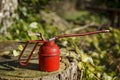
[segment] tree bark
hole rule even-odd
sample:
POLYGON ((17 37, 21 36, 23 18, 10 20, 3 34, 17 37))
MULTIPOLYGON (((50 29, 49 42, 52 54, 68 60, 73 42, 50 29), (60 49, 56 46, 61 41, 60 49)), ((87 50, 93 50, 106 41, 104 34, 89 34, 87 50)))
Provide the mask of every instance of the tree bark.
POLYGON ((14 13, 17 8, 18 4, 18 1, 16 0, 0 0, 0 24, 1 30, 0 28, 0 33, 7 33, 7 28, 9 28, 13 22, 12 17, 13 17, 15 13, 14 13))

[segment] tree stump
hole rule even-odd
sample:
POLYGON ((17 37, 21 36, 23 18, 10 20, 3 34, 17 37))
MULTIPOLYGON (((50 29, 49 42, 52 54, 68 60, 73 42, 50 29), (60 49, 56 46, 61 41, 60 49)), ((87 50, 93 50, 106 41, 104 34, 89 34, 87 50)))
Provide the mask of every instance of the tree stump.
POLYGON ((16 60, 17 58, 12 61, 13 60, 8 61, 10 60, 7 60, 0 62, 0 80, 77 80, 77 66, 75 61, 73 61, 75 60, 68 57, 70 56, 63 55, 68 53, 64 52, 64 50, 61 50, 60 68, 58 71, 50 72, 45 72, 39 71, 38 63, 38 59, 32 59, 27 66, 23 67, 19 64, 17 60, 16 60))

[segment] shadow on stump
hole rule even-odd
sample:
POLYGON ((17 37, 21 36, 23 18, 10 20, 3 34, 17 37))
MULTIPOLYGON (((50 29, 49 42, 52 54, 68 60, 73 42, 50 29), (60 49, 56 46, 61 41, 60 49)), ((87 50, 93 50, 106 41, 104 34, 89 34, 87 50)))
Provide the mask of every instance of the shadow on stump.
POLYGON ((6 62, 1 62, 0 65, 0 67, 1 65, 0 70, 4 70, 13 71, 16 69, 14 68, 20 68, 32 70, 37 70, 38 72, 39 68, 38 66, 40 66, 36 63, 30 63, 26 66, 22 66, 18 63, 20 62, 14 61, 8 61, 6 62))

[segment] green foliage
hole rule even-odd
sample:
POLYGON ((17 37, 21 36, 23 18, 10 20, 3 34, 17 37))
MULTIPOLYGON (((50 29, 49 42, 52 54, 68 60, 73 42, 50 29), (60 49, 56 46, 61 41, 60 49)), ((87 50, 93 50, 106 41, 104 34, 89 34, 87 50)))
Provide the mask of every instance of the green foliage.
POLYGON ((71 21, 75 23, 82 24, 87 24, 93 22, 97 24, 101 24, 99 25, 103 24, 108 23, 108 19, 103 15, 101 15, 101 18, 99 14, 93 13, 88 11, 82 10, 84 11, 78 11, 71 13, 67 13, 67 15, 63 15, 63 16, 66 20, 71 21))
POLYGON ((81 61, 78 61, 78 68, 83 71, 80 73, 84 75, 81 75, 81 78, 84 80, 102 80, 100 79, 105 80, 119 80, 120 76, 118 73, 120 72, 118 67, 116 66, 119 66, 120 50, 120 36, 119 38, 120 30, 118 29, 110 28, 110 33, 101 34, 92 36, 93 37, 89 36, 84 37, 85 43, 85 44, 89 44, 86 48, 87 50, 83 49, 85 50, 83 51, 82 47, 81 50, 77 44, 75 49, 78 54, 79 56, 80 54, 80 57, 81 61))
POLYGON ((119 63, 120 55, 120 36, 119 38, 120 31, 119 29, 111 28, 110 26, 110 33, 104 33, 93 35, 86 36, 78 38, 77 37, 71 38, 67 38, 61 39, 59 44, 62 44, 63 46, 68 48, 69 47, 76 50, 75 51, 77 54, 77 58, 76 55, 72 55, 73 58, 77 60, 78 64, 78 67, 80 71, 80 79, 83 80, 119 80, 120 76, 118 73, 120 73, 119 63))
POLYGON ((17 10, 21 10, 22 7, 25 7, 28 11, 30 13, 39 13, 40 9, 43 9, 45 5, 46 5, 51 1, 49 0, 21 0, 23 1, 19 1, 19 9, 17 10))
POLYGON ((110 33, 104 33, 93 35, 86 36, 78 38, 77 37, 71 38, 69 38, 61 39, 61 41, 60 43, 68 48, 68 46, 73 49, 75 49, 76 54, 77 52, 77 57, 74 55, 72 55, 74 59, 76 59, 78 63, 78 67, 80 71, 80 79, 83 80, 119 80, 120 76, 118 73, 120 73, 118 66, 119 66, 120 52, 120 36, 119 38, 120 31, 119 29, 111 28, 110 26, 110 33))
POLYGON ((52 27, 51 25, 45 25, 45 26, 37 22, 31 22, 31 23, 23 21, 24 20, 20 20, 18 24, 17 22, 12 25, 12 27, 10 27, 8 31, 9 33, 9 35, 3 36, 8 40, 12 40, 23 41, 32 40, 30 39, 34 40, 39 39, 41 38, 37 37, 37 35, 30 36, 32 35, 29 34, 43 33, 41 34, 47 38, 54 37, 52 36, 57 35, 56 27, 52 27))
POLYGON ((95 3, 97 4, 95 5, 99 5, 106 6, 112 8, 120 8, 120 4, 119 6, 120 2, 119 0, 99 0, 95 1, 97 0, 91 0, 95 3))
POLYGON ((46 24, 41 18, 39 13, 41 9, 43 9, 44 6, 48 4, 50 0, 22 0, 22 1, 20 0, 19 3, 19 5, 17 11, 16 10, 17 14, 15 18, 14 17, 14 22, 10 28, 9 26, 8 32, 7 30, 8 34, 3 36, 2 38, 0 35, 1 40, 11 40, 22 41, 26 41, 32 39, 38 39, 40 38, 35 35, 33 36, 30 35, 32 32, 33 34, 40 33, 47 38, 53 37, 53 36, 58 34, 57 28, 49 24, 46 24))

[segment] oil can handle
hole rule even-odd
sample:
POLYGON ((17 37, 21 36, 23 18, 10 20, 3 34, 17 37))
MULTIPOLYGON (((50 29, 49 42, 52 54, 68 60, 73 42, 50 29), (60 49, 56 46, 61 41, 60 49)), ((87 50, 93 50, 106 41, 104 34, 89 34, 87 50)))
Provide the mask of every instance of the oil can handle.
POLYGON ((39 43, 43 43, 42 39, 41 41, 39 40, 40 41, 35 40, 37 41, 31 40, 33 41, 28 41, 25 45, 25 46, 20 55, 18 59, 19 63, 23 66, 26 66, 31 58, 35 49, 36 49, 39 43), (26 61, 21 61, 21 58, 25 50, 30 42, 35 42, 36 43, 28 58, 26 61))
POLYGON ((39 33, 39 38, 40 36, 41 40, 31 40, 26 43, 24 48, 21 53, 18 59, 19 63, 23 66, 26 66, 31 58, 35 49, 36 49, 39 43, 44 43, 46 41, 41 33, 39 33), (21 58, 25 50, 29 43, 36 43, 33 49, 28 57, 28 59, 27 60, 23 62, 22 60, 21 62, 21 58))

